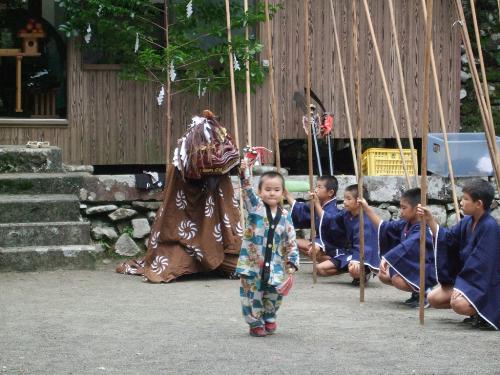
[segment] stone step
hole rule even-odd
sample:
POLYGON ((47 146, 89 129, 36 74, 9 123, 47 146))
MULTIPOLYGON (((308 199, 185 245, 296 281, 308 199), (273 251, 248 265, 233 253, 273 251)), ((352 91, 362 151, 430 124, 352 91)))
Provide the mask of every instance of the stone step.
POLYGON ((23 146, 0 145, 0 173, 46 173, 63 172, 62 163, 62 152, 60 148, 56 147, 30 148, 23 146))
POLYGON ((49 222, 76 221, 80 221, 79 201, 77 195, 59 194, 51 195, 0 195, 0 223, 26 223, 49 222))
POLYGON ((84 245, 67 245, 65 246, 44 246, 12 247, 0 248, 0 272, 17 271, 38 271, 58 269, 95 269, 96 260, 103 251, 102 246, 84 245))
POLYGON ((6 173, 0 175, 0 194, 74 194, 78 195, 85 176, 91 176, 87 173, 6 173))
POLYGON ((90 222, 52 222, 50 223, 22 223, 0 224, 0 247, 38 246, 68 245, 91 244, 90 233, 90 222))

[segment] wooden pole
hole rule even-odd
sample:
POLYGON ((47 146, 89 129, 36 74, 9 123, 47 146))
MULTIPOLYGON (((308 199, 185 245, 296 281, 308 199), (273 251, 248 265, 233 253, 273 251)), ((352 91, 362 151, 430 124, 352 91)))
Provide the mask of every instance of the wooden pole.
POLYGON ((277 110, 275 90, 274 79, 274 67, 272 49, 272 38, 270 21, 269 14, 269 0, 265 0, 265 10, 267 45, 267 52, 269 63, 270 88, 271 94, 271 102, 272 122, 274 138, 275 148, 275 159, 277 170, 280 171, 281 169, 280 151, 279 142, 278 119, 277 110))
MULTIPOLYGON (((427 203, 427 150, 429 122, 429 107, 430 69, 431 51, 433 10, 433 0, 427 0, 427 20, 425 30, 425 44, 424 67, 424 81, 423 85, 424 91, 424 95, 422 119, 422 149, 421 172, 421 203, 424 207, 427 203)), ((422 216, 420 226, 420 256, 419 262, 420 266, 419 301, 419 314, 420 324, 424 326, 424 308, 425 286, 425 266, 426 244, 426 236, 427 228, 425 219, 422 216)))
POLYGON ((473 79, 475 93, 478 100, 482 120, 486 135, 486 138, 492 164, 494 169, 497 186, 497 189, 500 189, 500 160, 498 148, 496 143, 495 130, 492 122, 488 113, 487 107, 482 87, 480 83, 479 76, 475 64, 475 60, 468 32, 462 5, 461 0, 454 0, 461 23, 461 33, 473 79))
MULTIPOLYGON (((229 68, 230 72, 231 94, 232 105, 233 125, 233 132, 236 145, 240 150, 239 134, 238 131, 238 124, 237 111, 236 100, 235 83, 234 76, 233 57, 231 39, 231 26, 230 11, 229 0, 225 0, 226 10, 226 24, 227 28, 228 50, 229 68)), ((245 225, 245 219, 243 205, 243 199, 241 187, 241 181, 239 188, 240 194, 240 221, 243 228, 245 225)))
POLYGON ((339 42, 337 27, 335 13, 333 4, 333 0, 330 0, 330 4, 331 10, 332 20, 334 31, 334 36, 336 53, 335 54, 337 57, 340 74, 345 109, 350 141, 351 151, 352 156, 355 175, 358 176, 358 170, 356 154, 353 133, 349 105, 349 99, 348 99, 346 86, 341 55, 340 43, 339 42))
POLYGON ((408 136, 411 153, 411 158, 413 166, 415 173, 415 186, 418 186, 418 159, 414 153, 415 149, 412 134, 413 130, 406 92, 405 80, 402 67, 402 63, 399 46, 398 37, 395 20, 393 4, 393 0, 388 0, 389 10, 391 22, 392 32, 394 36, 395 42, 395 48, 398 71, 400 78, 400 83, 405 113, 408 136))
MULTIPOLYGON (((246 90, 246 101, 247 123, 247 145, 252 146, 252 124, 251 101, 250 76, 250 68, 248 52, 248 45, 246 49, 247 55, 247 59, 245 63, 245 67, 246 71, 245 70, 246 90)), ((249 38, 249 29, 247 24, 245 30, 245 39, 248 44, 249 38)), ((244 10, 246 14, 248 11, 248 0, 244 0, 244 10)))
POLYGON ((470 0, 470 4, 472 13, 472 17, 477 47, 480 65, 481 73, 483 80, 482 82, 483 84, 484 95, 486 100, 486 105, 490 119, 490 122, 493 123, 492 112, 490 98, 484 61, 482 50, 481 43, 480 35, 478 25, 476 13, 475 0, 470 0))
POLYGON ((394 113, 392 104, 389 92, 386 78, 380 55, 378 44, 375 34, 368 5, 367 0, 363 0, 365 12, 367 18, 368 24, 374 47, 376 58, 381 76, 383 84, 384 92, 389 109, 391 119, 398 146, 400 153, 403 169, 405 174, 406 180, 408 187, 411 187, 411 183, 409 177, 400 137, 398 128, 394 113))
MULTIPOLYGON (((165 134, 166 160, 166 172, 168 175, 169 164, 170 166, 171 144, 171 132, 172 134, 171 121, 172 96, 171 93, 171 81, 169 76, 167 76, 166 83, 166 121, 166 125, 165 129, 166 135, 165 134)), ((164 5, 165 43, 165 48, 168 48, 169 44, 169 33, 168 10, 168 0, 164 0, 164 5)))
MULTIPOLYGON (((310 65, 310 55, 309 32, 309 0, 303 0, 304 8, 304 26, 305 48, 305 54, 304 69, 306 94, 307 114, 307 123, 311 125, 311 113, 309 109, 311 102, 311 88, 310 65)), ((313 283, 317 283, 317 264, 316 253, 314 248, 315 242, 315 214, 314 201, 311 199, 310 213, 311 221, 310 240, 313 247, 312 255, 313 265, 313 283)), ((307 135, 308 147, 308 167, 310 191, 313 191, 313 176, 312 133, 310 130, 307 135)))
POLYGON ((239 141, 238 124, 237 111, 236 98, 235 85, 234 74, 232 46, 231 29, 231 24, 230 11, 229 0, 225 0, 226 10, 226 22, 227 30, 228 50, 229 68, 230 72, 231 92, 232 109, 233 123, 233 132, 236 144, 239 149, 240 144, 239 141))
MULTIPOLYGON (((456 218, 457 224, 460 220, 460 210, 457 197, 454 173, 452 165, 451 155, 449 147, 446 125, 442 103, 442 98, 440 90, 439 82, 437 74, 437 70, 433 48, 432 39, 431 41, 430 51, 431 65, 431 70, 433 74, 433 80, 435 89, 441 128, 442 133, 445 147, 445 152, 447 157, 447 161, 451 186, 452 190, 452 195, 456 218)), ((427 12, 425 0, 421 0, 421 6, 422 4, 424 22, 427 22, 427 12)))
MULTIPOLYGON (((358 181, 358 197, 363 199, 363 178, 361 162, 362 164, 362 126, 360 104, 360 91, 359 68, 359 29, 357 0, 352 0, 352 9, 353 31, 352 38, 354 61, 355 87, 355 109, 356 117, 357 139, 357 157, 358 173, 357 177, 358 181)), ((359 241, 360 263, 360 303, 363 303, 365 298, 365 269, 364 224, 363 208, 360 204, 359 221, 359 241)))

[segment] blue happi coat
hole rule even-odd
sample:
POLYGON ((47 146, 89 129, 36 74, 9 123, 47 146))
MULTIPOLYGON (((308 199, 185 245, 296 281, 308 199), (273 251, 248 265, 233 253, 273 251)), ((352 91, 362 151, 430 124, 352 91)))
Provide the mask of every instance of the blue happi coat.
MULTIPOLYGON (((346 241, 345 235, 341 234, 334 235, 330 232, 324 231, 325 225, 324 220, 325 214, 332 216, 342 211, 337 208, 337 202, 335 197, 325 203, 322 208, 324 214, 320 217, 315 213, 315 224, 316 234, 315 241, 329 256, 333 257, 338 254, 337 249, 341 249, 345 247, 346 241)), ((300 229, 306 229, 310 228, 310 205, 307 203, 294 201, 291 214, 293 222, 295 228, 300 229)))
POLYGON ((484 319, 496 329, 500 329, 500 228, 496 221, 489 213, 485 213, 479 220, 474 229, 472 229, 473 220, 471 216, 467 216, 450 229, 439 227, 435 242, 436 265, 438 282, 445 285, 451 285, 465 297, 478 313, 484 319))
MULTIPOLYGON (((324 212, 323 218, 322 236, 339 237, 345 237, 347 241, 348 246, 337 250, 337 254, 334 258, 338 263, 339 269, 345 269, 351 261, 359 263, 360 259, 359 244, 359 215, 354 216, 349 212, 345 210, 333 215, 324 212)), ((378 252, 377 233, 375 227, 364 213, 364 232, 365 254, 365 265, 371 268, 373 272, 378 272, 379 268, 380 260, 378 252)))
MULTIPOLYGON (((265 251, 267 244, 267 238, 270 225, 267 217, 265 204, 260 197, 256 195, 249 180, 243 180, 242 192, 245 207, 248 212, 247 225, 243 238, 239 259, 237 264, 236 273, 250 278, 256 278, 258 282, 261 276, 264 263, 265 251)), ((288 276, 286 269, 286 264, 289 263, 298 268, 299 262, 299 255, 296 240, 295 230, 289 213, 283 210, 282 215, 275 229, 270 264, 270 275, 267 283, 272 286, 276 286, 282 284, 288 276)))
MULTIPOLYGON (((379 253, 380 257, 386 261, 392 269, 391 276, 396 272, 415 290, 419 292, 420 278, 420 222, 410 225, 406 220, 399 220, 395 221, 382 221, 379 227, 378 232, 379 253)), ((432 232, 427 227, 426 235, 425 276, 426 274, 425 286, 426 290, 436 285, 436 277, 432 238, 432 232)))

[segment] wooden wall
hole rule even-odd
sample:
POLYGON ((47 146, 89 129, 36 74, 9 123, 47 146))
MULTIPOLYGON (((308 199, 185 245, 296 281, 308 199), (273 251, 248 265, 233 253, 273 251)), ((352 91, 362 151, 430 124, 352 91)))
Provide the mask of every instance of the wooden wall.
MULTIPOLYGON (((27 140, 44 139, 63 148, 65 162, 73 164, 144 164, 164 162, 164 107, 157 106, 156 97, 160 88, 156 85, 119 80, 117 70, 83 70, 79 51, 71 44, 68 49, 68 126, 64 128, 36 127, 0 128, 0 144, 24 144, 27 140)), ((303 138, 304 134, 300 123, 302 112, 293 101, 294 92, 303 90, 304 78, 303 0, 285 0, 284 7, 273 21, 275 74, 281 139, 303 138)), ((326 0, 313 0, 311 8, 312 87, 335 117, 334 138, 348 138, 348 133, 337 61, 335 54, 330 2, 326 0)), ((451 27, 455 19, 452 3, 448 0, 435 0, 434 5, 434 46, 448 131, 453 132, 459 131, 460 50, 459 29, 451 27)), ((408 96, 415 138, 420 135, 422 98, 423 53, 425 33, 420 0, 396 0, 395 4, 396 18, 408 96)), ((364 12, 360 8, 360 67, 362 116, 365 120, 363 136, 369 138, 389 138, 394 136, 364 12)), ((389 13, 386 0, 370 0, 369 3, 401 136, 407 136, 406 126, 395 57, 395 41, 391 33, 389 13)), ((231 129, 231 103, 229 91, 223 93, 209 94, 201 98, 183 94, 175 95, 173 99, 173 143, 182 134, 191 116, 207 108, 220 115, 223 122, 231 129)), ((354 91, 352 64, 352 21, 350 1, 334 0, 343 59, 343 67, 347 81, 352 114, 354 107, 353 95, 354 91)), ((267 82, 252 95, 253 143, 273 148, 270 114, 269 84, 267 82)), ((238 93, 238 111, 240 143, 246 143, 244 94, 238 93)), ((440 132, 435 96, 432 88, 430 115, 431 131, 440 132)), ((262 26, 261 39, 265 41, 262 26)))

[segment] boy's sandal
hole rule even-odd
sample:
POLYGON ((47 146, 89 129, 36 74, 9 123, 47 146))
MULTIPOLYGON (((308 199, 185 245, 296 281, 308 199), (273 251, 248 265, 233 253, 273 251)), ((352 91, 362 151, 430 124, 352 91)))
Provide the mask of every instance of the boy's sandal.
POLYGON ((36 148, 40 147, 38 145, 39 142, 35 141, 28 141, 26 145, 27 148, 36 148))
POLYGON ((50 146, 50 142, 46 141, 40 141, 42 142, 38 142, 38 147, 43 148, 51 147, 50 146))

